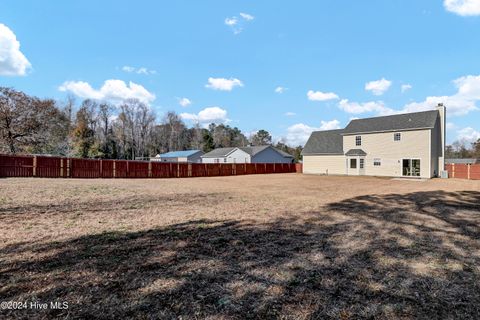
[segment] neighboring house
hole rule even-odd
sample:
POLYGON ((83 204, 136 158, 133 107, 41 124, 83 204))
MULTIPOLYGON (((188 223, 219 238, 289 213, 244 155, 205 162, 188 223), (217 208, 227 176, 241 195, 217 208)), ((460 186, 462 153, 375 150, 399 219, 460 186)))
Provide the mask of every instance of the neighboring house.
POLYGON ((429 178, 438 176, 440 171, 444 171, 445 129, 445 107, 440 103, 436 110, 371 118, 351 120, 345 129, 313 132, 302 151, 303 159, 303 172, 309 174, 361 175, 403 177, 416 177, 429 178))
POLYGON ((199 150, 187 150, 185 151, 174 151, 158 155, 154 158, 149 159, 152 161, 165 162, 169 162, 192 163, 201 163, 201 156, 205 153, 199 150))
POLYGON ((472 159, 464 158, 462 159, 446 159, 445 162, 447 164, 480 164, 480 159, 472 159))
POLYGON ((207 153, 202 156, 202 163, 292 163, 294 160, 293 156, 287 153, 270 146, 252 146, 248 147, 218 148, 207 153))

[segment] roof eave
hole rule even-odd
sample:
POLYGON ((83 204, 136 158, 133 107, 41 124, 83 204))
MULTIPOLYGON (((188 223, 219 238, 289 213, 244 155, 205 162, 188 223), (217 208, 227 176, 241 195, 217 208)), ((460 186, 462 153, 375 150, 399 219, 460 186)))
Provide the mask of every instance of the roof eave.
POLYGON ((433 127, 421 127, 417 128, 412 128, 398 129, 394 129, 375 131, 370 131, 352 132, 353 133, 347 132, 348 133, 344 132, 340 134, 343 136, 360 134, 383 133, 390 132, 416 131, 419 130, 427 130, 435 128, 433 127))

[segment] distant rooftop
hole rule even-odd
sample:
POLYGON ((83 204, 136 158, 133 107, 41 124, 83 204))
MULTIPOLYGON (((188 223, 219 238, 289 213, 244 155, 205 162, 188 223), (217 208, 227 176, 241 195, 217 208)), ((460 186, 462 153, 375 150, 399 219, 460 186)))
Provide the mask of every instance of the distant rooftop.
POLYGON ((465 158, 461 159, 455 158, 457 159, 445 159, 445 163, 448 164, 473 164, 480 163, 480 160, 478 159, 471 159, 465 158))
POLYGON ((156 156, 158 157, 167 158, 186 157, 193 155, 199 152, 202 152, 199 150, 187 150, 183 151, 173 151, 166 153, 158 155, 156 156))

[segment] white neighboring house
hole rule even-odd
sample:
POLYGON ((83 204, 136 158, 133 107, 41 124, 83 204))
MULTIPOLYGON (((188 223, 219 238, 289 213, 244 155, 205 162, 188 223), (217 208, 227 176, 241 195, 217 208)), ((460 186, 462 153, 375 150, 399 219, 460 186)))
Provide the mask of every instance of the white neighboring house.
POLYGON ((185 151, 174 151, 162 154, 157 155, 156 157, 149 159, 152 161, 162 162, 189 163, 201 163, 201 157, 205 152, 198 150, 187 150, 185 151))
POLYGON ((436 110, 379 117, 352 120, 345 129, 313 132, 302 151, 303 159, 303 173, 311 174, 357 175, 428 178, 439 176, 441 172, 445 170, 445 119, 446 111, 443 104, 439 104, 436 110))
POLYGON ((287 153, 270 146, 251 146, 249 147, 218 148, 207 153, 202 156, 202 163, 294 163, 294 157, 287 153))

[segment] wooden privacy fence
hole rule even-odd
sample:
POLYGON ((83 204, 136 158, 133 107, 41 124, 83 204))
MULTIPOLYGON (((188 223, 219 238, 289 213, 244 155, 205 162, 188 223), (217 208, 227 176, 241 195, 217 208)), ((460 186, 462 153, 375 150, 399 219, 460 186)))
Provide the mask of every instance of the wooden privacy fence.
POLYGON ((171 178, 194 177, 224 176, 254 174, 266 174, 300 172, 298 164, 278 163, 259 163, 225 164, 170 163, 139 161, 86 159, 37 156, 20 156, 0 155, 0 177, 37 177, 60 178, 171 178))
POLYGON ((448 174, 449 178, 456 178, 465 179, 480 180, 480 164, 447 164, 446 167, 448 174))

